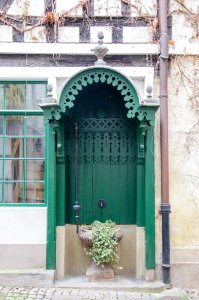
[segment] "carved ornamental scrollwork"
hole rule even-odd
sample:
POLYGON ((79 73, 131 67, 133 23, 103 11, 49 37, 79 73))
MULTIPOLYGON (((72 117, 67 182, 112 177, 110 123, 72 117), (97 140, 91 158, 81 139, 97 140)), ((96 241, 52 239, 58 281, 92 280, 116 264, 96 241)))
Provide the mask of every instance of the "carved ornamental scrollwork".
POLYGON ((85 70, 77 74, 67 82, 62 92, 59 105, 43 108, 44 110, 45 121, 48 122, 54 120, 59 120, 64 113, 75 105, 75 100, 78 93, 89 85, 100 83, 105 84, 111 85, 117 89, 121 94, 124 100, 124 104, 128 110, 127 117, 132 118, 137 117, 138 121, 147 120, 152 125, 154 125, 155 112, 158 106, 156 105, 140 105, 137 93, 132 83, 125 76, 114 70, 109 68, 101 67, 93 67, 85 70))

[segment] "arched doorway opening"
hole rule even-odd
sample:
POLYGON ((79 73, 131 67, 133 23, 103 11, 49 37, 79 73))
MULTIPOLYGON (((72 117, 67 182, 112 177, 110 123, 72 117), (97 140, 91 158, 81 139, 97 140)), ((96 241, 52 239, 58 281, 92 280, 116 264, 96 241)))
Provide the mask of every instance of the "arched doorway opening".
POLYGON ((86 87, 77 95, 74 107, 69 110, 67 114, 63 119, 65 124, 65 145, 67 161, 66 165, 67 191, 66 201, 67 213, 67 223, 74 224, 74 216, 73 207, 75 199, 75 174, 78 173, 78 201, 81 205, 80 216, 80 224, 89 224, 96 220, 105 221, 110 219, 118 224, 136 224, 136 119, 127 119, 127 109, 124 105, 121 94, 113 87, 107 84, 100 83, 96 83, 86 87), (78 128, 77 133, 78 139, 78 170, 75 170, 76 166, 75 161, 75 127, 76 123, 78 128), (101 208, 99 200, 104 200, 104 204, 101 208))

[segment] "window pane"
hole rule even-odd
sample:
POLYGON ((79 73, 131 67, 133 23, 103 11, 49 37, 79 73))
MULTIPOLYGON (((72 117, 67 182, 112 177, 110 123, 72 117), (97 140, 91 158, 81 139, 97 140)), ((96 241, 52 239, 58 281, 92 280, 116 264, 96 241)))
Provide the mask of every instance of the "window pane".
POLYGON ((0 180, 2 180, 2 174, 3 176, 2 172, 3 174, 2 166, 3 168, 3 162, 4 161, 0 160, 0 180))
POLYGON ((0 204, 2 201, 2 183, 0 181, 0 204))
POLYGON ((0 135, 3 135, 3 116, 0 116, 0 135))
POLYGON ((28 158, 43 158, 44 156, 44 138, 27 138, 26 141, 27 145, 26 154, 28 158))
POLYGON ((5 157, 19 158, 23 158, 24 156, 24 139, 22 138, 5 138, 5 157))
POLYGON ((4 203, 21 203, 23 200, 23 183, 17 182, 13 183, 5 183, 4 186, 4 203))
POLYGON ((43 116, 28 116, 26 120, 27 128, 27 135, 32 135, 37 136, 44 135, 45 131, 44 133, 43 116))
POLYGON ((23 124, 24 126, 24 118, 20 116, 6 116, 6 135, 11 135, 16 136, 23 135, 24 133, 23 124))
POLYGON ((13 110, 20 109, 24 109, 24 91, 25 85, 23 84, 7 84, 6 87, 6 109, 15 109, 13 110))
POLYGON ((26 106, 28 110, 41 110, 41 109, 38 104, 42 102, 42 98, 45 98, 46 96, 46 84, 27 84, 27 93, 26 99, 27 97, 27 102, 26 106))
POLYGON ((4 138, 0 137, 0 158, 4 157, 3 156, 3 146, 4 138))
POLYGON ((44 184, 43 182, 41 183, 27 183, 26 186, 26 202, 29 203, 43 203, 44 201, 44 184))
POLYGON ((4 85, 2 84, 0 84, 0 108, 1 110, 4 109, 4 85))
POLYGON ((41 160, 35 161, 31 160, 27 160, 26 163, 26 174, 27 180, 44 180, 44 161, 39 161, 41 160))
POLYGON ((23 160, 5 160, 4 163, 4 179, 7 180, 23 180, 24 178, 24 164, 23 160))

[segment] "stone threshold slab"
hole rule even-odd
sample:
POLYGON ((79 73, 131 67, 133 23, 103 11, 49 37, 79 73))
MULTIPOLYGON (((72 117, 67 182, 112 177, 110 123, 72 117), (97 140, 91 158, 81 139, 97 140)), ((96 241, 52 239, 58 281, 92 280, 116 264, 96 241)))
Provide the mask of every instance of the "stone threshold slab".
POLYGON ((114 279, 110 279, 101 281, 95 281, 89 282, 86 276, 68 276, 61 280, 56 280, 55 282, 55 286, 58 287, 73 288, 98 289, 107 289, 122 290, 143 291, 145 290, 149 292, 152 291, 156 292, 160 292, 165 289, 165 285, 160 281, 148 282, 136 279, 132 277, 117 276, 116 275, 114 279))

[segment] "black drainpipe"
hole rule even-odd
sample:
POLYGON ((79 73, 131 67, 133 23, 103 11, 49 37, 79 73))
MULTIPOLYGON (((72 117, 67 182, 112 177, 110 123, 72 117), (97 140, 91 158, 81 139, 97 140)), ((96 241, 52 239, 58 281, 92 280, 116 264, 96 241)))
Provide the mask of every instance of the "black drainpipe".
POLYGON ((163 283, 170 284, 170 245, 169 222, 170 205, 169 200, 169 170, 168 147, 168 90, 167 86, 168 76, 168 43, 167 20, 168 4, 168 0, 159 0, 159 12, 160 34, 160 128, 161 150, 161 203, 162 225, 162 263, 163 283))

